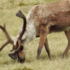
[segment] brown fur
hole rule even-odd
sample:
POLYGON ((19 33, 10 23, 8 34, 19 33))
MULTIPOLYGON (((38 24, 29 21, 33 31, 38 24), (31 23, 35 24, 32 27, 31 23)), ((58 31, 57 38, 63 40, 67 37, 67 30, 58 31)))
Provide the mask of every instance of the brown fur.
MULTIPOLYGON (((40 41, 37 53, 37 57, 38 59, 41 52, 41 50, 44 44, 46 35, 52 32, 66 31, 64 32, 67 33, 67 30, 69 35, 69 31, 68 30, 70 26, 70 0, 66 0, 64 1, 56 2, 51 4, 45 5, 38 5, 34 7, 33 7, 31 11, 32 11, 30 18, 31 19, 33 19, 35 23, 34 24, 36 27, 37 36, 40 36, 40 41)), ((68 45, 65 51, 63 54, 63 56, 67 54, 68 50, 67 48, 69 48, 70 46, 69 42, 68 43, 68 45)), ((66 36, 68 36, 67 39, 68 37, 68 41, 69 41, 69 37, 67 34, 66 36)), ((45 46, 48 47, 48 46, 49 45, 45 46)), ((48 52, 49 56, 50 56, 50 55, 48 52)), ((48 50, 49 52, 49 49, 48 50)))
MULTIPOLYGON (((27 21, 27 27, 26 24, 26 19, 24 16, 23 18, 25 21, 24 20, 25 25, 23 26, 21 31, 18 36, 18 38, 22 38, 23 33, 24 34, 26 38, 25 42, 23 43, 23 47, 24 47, 27 40, 32 40, 34 37, 35 32, 33 32, 33 29, 36 29, 36 36, 39 37, 40 37, 39 46, 37 52, 37 57, 39 60, 39 56, 41 52, 43 45, 44 45, 50 59, 51 57, 50 56, 50 52, 47 39, 46 37, 47 35, 48 34, 52 32, 55 32, 64 31, 66 36, 68 40, 68 45, 63 54, 63 57, 67 54, 70 48, 70 0, 65 0, 57 2, 51 4, 45 5, 40 5, 42 4, 36 5, 32 8, 28 14, 27 21), (33 34, 31 35, 30 36, 29 31, 31 34, 30 30, 31 32, 30 26, 33 28, 32 31, 33 34), (24 32, 27 32, 25 35, 24 32), (26 35, 27 34, 29 35, 26 35)), ((25 49, 21 48, 22 41, 21 43, 21 39, 18 43, 19 43, 19 45, 18 49, 15 50, 17 51, 15 51, 18 56, 18 58, 20 62, 24 62, 25 60, 25 55, 24 50, 25 49), (19 52, 20 49, 22 50, 20 51, 19 52)), ((13 56, 13 54, 10 55, 13 56)), ((22 15, 20 16, 22 17, 22 15)))
MULTIPOLYGON (((27 31, 27 29, 31 28, 30 27, 29 24, 30 26, 33 22, 33 27, 37 28, 36 29, 36 36, 39 37, 40 37, 39 46, 37 52, 37 58, 38 60, 43 46, 44 45, 50 59, 51 57, 50 56, 50 52, 47 39, 46 37, 47 35, 48 34, 52 32, 55 32, 64 31, 66 36, 68 40, 68 45, 66 49, 63 54, 63 58, 65 54, 66 55, 70 47, 70 28, 69 30, 70 24, 70 0, 63 0, 65 1, 61 1, 46 5, 40 5, 42 4, 36 5, 32 8, 28 14, 27 21, 27 25, 25 33, 26 31, 28 32, 29 31, 31 33, 29 30, 27 31)), ((21 61, 21 62, 25 60, 25 56, 24 52, 20 51, 18 54, 21 61)), ((27 34, 27 38, 30 39, 28 35, 27 34)), ((23 45, 24 47, 24 42, 23 45)), ((26 40, 25 41, 26 43, 26 40)))
MULTIPOLYGON (((55 32, 64 31, 66 36, 68 40, 68 45, 66 49, 63 54, 63 58, 65 54, 66 55, 70 47, 70 27, 69 29, 70 25, 70 0, 65 0, 57 2, 51 4, 45 5, 40 5, 42 4, 36 5, 32 8, 28 14, 26 20, 27 18, 27 22, 26 31, 25 30, 26 34, 23 35, 26 37, 25 43, 24 41, 23 46, 25 46, 26 42, 33 39, 35 34, 37 37, 40 37, 39 46, 37 52, 37 59, 39 59, 39 56, 41 52, 43 45, 44 45, 50 59, 51 57, 50 56, 50 52, 47 39, 46 37, 47 35, 48 34, 52 32, 55 32), (33 33, 33 29, 36 29, 36 34, 34 31, 33 33), (32 35, 29 34, 32 33, 32 35), (32 27, 32 30, 31 29, 32 27)), ((25 55, 21 50, 19 53, 19 56, 22 62, 22 57, 25 57, 25 55)))
POLYGON ((66 11, 64 12, 59 12, 58 14, 54 14, 54 16, 50 15, 48 18, 48 23, 49 25, 51 21, 54 25, 51 25, 49 29, 51 33, 52 32, 57 31, 55 32, 60 31, 65 31, 70 25, 70 11, 66 11))

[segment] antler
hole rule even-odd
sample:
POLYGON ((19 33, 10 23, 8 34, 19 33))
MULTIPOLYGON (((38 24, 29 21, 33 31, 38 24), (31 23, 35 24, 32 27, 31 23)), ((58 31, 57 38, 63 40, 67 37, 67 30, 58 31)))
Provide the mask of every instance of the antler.
MULTIPOLYGON (((24 21, 24 25, 23 23, 22 29, 18 37, 17 41, 18 45, 16 45, 17 48, 15 52, 19 50, 21 42, 21 39, 26 29, 26 18, 22 13, 21 11, 18 11, 16 15, 17 16, 23 19, 24 21)), ((7 42, 1 46, 0 51, 8 44, 10 43, 11 44, 14 46, 14 42, 13 41, 10 37, 5 27, 5 23, 4 26, 1 26, 0 24, 0 29, 2 29, 2 30, 6 36, 7 40, 7 42)), ((13 48, 14 48, 14 47, 13 46, 13 48)))
POLYGON ((17 16, 23 19, 24 21, 24 23, 22 29, 18 38, 19 39, 21 39, 26 29, 26 17, 21 13, 23 12, 19 11, 16 13, 16 17, 17 16))
POLYGON ((6 29, 5 24, 3 25, 5 26, 1 26, 0 24, 0 27, 4 33, 7 39, 7 42, 1 46, 0 51, 8 44, 9 44, 9 43, 13 45, 13 41, 10 37, 6 29))
POLYGON ((17 16, 23 19, 24 21, 24 25, 23 23, 22 29, 18 37, 17 44, 18 42, 18 47, 16 51, 14 52, 17 52, 19 50, 21 42, 21 39, 26 30, 26 17, 21 13, 23 12, 19 11, 16 13, 16 17, 17 16))

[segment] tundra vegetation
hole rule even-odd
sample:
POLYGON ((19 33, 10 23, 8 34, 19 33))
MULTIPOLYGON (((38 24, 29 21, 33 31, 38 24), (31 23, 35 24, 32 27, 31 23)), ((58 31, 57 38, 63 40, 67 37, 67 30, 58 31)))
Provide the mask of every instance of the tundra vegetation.
MULTIPOLYGON (((1 53, 0 51, 0 70, 70 70, 70 52, 68 52, 68 54, 63 58, 62 59, 61 55, 65 49, 67 45, 67 40, 65 35, 64 32, 60 32, 58 33, 54 33, 50 34, 47 36, 49 44, 51 56, 51 60, 49 59, 47 54, 46 53, 45 48, 43 47, 40 57, 40 59, 38 60, 36 60, 38 46, 39 44, 39 38, 37 38, 28 44, 27 52, 26 55, 26 59, 25 63, 21 64, 16 61, 15 61, 8 57, 8 54, 12 47, 10 44, 5 47, 1 53)), ((17 35, 19 30, 22 25, 22 19, 19 18, 15 16, 16 12, 19 10, 21 10, 26 16, 28 12, 31 8, 33 6, 40 3, 43 4, 47 4, 52 3, 60 0, 15 0, 17 1, 13 0, 0 0, 0 25, 4 25, 5 22, 6 24, 6 28, 10 35, 11 36, 15 36, 17 35)), ((1 46, 5 43, 6 39, 6 38, 3 32, 0 29, 0 46, 1 46)))

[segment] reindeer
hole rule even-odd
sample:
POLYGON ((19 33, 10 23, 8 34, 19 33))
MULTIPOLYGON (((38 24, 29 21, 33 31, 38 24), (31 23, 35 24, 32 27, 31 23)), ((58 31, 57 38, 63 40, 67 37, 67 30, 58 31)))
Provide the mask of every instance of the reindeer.
MULTIPOLYGON (((41 53, 41 49, 42 50, 44 44, 47 54, 48 52, 48 57, 51 58, 50 53, 49 47, 48 45, 48 41, 46 37, 47 35, 53 32, 59 32, 64 31, 66 36, 68 40, 68 44, 63 54, 62 53, 63 58, 68 52, 70 47, 70 35, 69 37, 70 33, 70 0, 63 0, 65 1, 61 1, 46 5, 40 5, 42 4, 36 5, 33 7, 32 8, 29 12, 26 18, 24 17, 23 19, 25 20, 24 24, 28 24, 26 26, 24 25, 25 26, 20 29, 22 29, 21 31, 23 36, 20 36, 20 34, 16 37, 18 38, 16 44, 18 43, 18 45, 16 47, 18 46, 18 49, 15 49, 15 50, 12 54, 8 55, 12 58, 15 57, 19 59, 20 58, 21 62, 25 60, 25 54, 27 46, 28 43, 37 37, 40 37, 39 45, 38 47, 37 54, 37 58, 38 60, 41 53), (24 27, 26 28, 24 31, 24 27), (19 36, 21 37, 19 40, 19 36), (19 57, 17 57, 18 55, 19 57)), ((18 14, 20 11, 17 13, 18 14)), ((23 16, 22 14, 21 16, 23 16)))

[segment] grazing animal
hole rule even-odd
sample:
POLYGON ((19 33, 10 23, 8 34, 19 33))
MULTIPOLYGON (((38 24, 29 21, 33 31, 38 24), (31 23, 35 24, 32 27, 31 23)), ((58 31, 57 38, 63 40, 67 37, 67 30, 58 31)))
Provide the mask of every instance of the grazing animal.
MULTIPOLYGON (((20 53, 19 57, 19 58, 24 60, 25 58, 25 54, 26 48, 28 43, 37 37, 40 37, 39 45, 38 47, 37 54, 37 58, 38 60, 43 46, 44 45, 49 57, 50 58, 51 58, 50 53, 50 52, 47 39, 46 36, 51 33, 53 32, 57 32, 64 31, 66 36, 68 40, 68 45, 65 50, 63 54, 62 53, 63 58, 68 52, 70 48, 70 0, 63 0, 65 1, 61 1, 46 5, 40 5, 42 4, 36 5, 33 7, 32 8, 29 12, 26 18, 22 18, 25 19, 26 22, 23 23, 28 25, 24 26, 26 27, 26 30, 24 32, 23 37, 22 37, 20 42, 22 43, 20 44, 19 45, 23 44, 22 45, 23 48, 20 47, 22 46, 19 46, 18 50, 17 48, 17 52, 18 52, 20 48, 22 49, 20 52, 20 53)), ((15 51, 12 55, 11 53, 11 57, 13 57, 13 54, 19 54, 19 53, 15 53, 15 51)), ((22 28, 21 28, 22 30, 21 31, 24 29, 22 28)))

